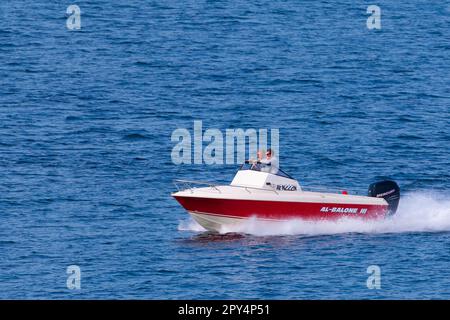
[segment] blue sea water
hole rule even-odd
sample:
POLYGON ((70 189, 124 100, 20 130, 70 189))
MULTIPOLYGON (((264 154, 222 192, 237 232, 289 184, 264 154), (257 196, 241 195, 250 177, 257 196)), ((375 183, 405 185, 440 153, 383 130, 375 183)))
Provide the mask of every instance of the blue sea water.
POLYGON ((450 298, 450 4, 445 1, 260 1, 101 1, 76 1, 81 9, 81 30, 68 31, 66 25, 68 1, 0 1, 0 299, 239 299, 432 299, 450 298), (387 177, 397 180, 404 194, 398 214, 392 220, 368 224, 349 222, 316 224, 293 222, 274 227, 250 225, 245 232, 216 235, 203 232, 170 196, 175 189, 171 181, 175 178, 230 182, 238 165, 173 165, 171 133, 178 128, 193 129, 194 120, 203 120, 203 128, 279 128, 281 166, 305 185, 341 186, 364 193, 371 182, 387 177), (368 4, 381 7, 381 30, 369 30, 366 26, 368 4), (68 265, 78 265, 81 270, 81 290, 69 290, 66 285, 68 265), (367 289, 367 267, 375 264, 381 268, 381 289, 367 289))

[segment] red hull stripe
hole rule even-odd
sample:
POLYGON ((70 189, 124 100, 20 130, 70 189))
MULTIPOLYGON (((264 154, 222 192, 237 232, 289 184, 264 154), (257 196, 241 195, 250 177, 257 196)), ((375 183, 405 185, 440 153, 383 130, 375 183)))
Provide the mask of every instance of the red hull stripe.
POLYGON ((325 219, 327 220, 345 217, 353 217, 371 219, 380 218, 385 216, 388 207, 383 205, 345 204, 294 202, 268 201, 221 199, 208 198, 186 197, 179 197, 175 196, 176 200, 188 211, 238 218, 246 218, 255 217, 263 219, 281 220, 296 219, 319 220, 325 219))

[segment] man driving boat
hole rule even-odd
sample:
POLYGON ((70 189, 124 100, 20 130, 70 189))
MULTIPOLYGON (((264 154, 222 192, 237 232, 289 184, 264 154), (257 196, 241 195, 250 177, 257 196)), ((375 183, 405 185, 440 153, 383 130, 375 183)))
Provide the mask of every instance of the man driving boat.
POLYGON ((276 156, 275 158, 273 151, 269 148, 266 153, 266 158, 262 158, 263 153, 260 149, 257 153, 257 160, 250 160, 253 164, 251 168, 253 170, 276 174, 278 173, 279 166, 279 162, 277 158, 276 156))
POLYGON ((266 172, 273 174, 277 174, 278 172, 279 166, 279 162, 273 151, 269 148, 266 153, 266 157, 265 159, 261 159, 260 162, 262 164, 261 169, 261 171, 266 172))

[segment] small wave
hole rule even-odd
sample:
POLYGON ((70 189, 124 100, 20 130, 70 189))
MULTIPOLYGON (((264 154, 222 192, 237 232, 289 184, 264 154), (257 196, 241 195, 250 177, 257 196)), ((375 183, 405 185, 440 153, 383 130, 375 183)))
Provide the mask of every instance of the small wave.
POLYGON ((408 115, 403 115, 399 117, 398 116, 398 121, 403 122, 410 123, 417 122, 417 120, 412 117, 408 115))
POLYGON ((409 134, 401 134, 397 137, 400 139, 407 140, 421 140, 424 138, 422 137, 417 135, 409 134))
POLYGON ((186 231, 203 232, 207 230, 205 229, 193 220, 191 219, 188 220, 180 221, 178 228, 179 231, 186 231))
MULTIPOLYGON (((294 220, 275 222, 261 221, 254 219, 250 219, 240 225, 224 227, 221 233, 243 233, 258 236, 297 235, 311 236, 350 233, 378 234, 387 233, 430 232, 435 232, 450 231, 450 202, 449 198, 438 194, 426 192, 416 192, 402 196, 398 212, 393 216, 385 220, 369 221, 358 220, 346 218, 335 221, 316 221, 294 220)), ((180 222, 178 230, 186 230, 200 232, 205 230, 192 220, 180 222)))
POLYGON ((123 137, 124 140, 136 141, 139 140, 146 140, 150 139, 150 136, 145 134, 135 133, 130 133, 132 134, 127 134, 124 136, 123 137))
POLYGON ((151 61, 138 61, 134 62, 134 65, 140 67, 154 67, 156 68, 161 67, 159 68, 165 67, 165 65, 156 63, 151 61))
POLYGON ((295 84, 307 84, 318 85, 322 84, 322 81, 317 79, 302 79, 297 78, 293 79, 275 79, 269 82, 270 85, 276 85, 295 84))
POLYGON ((81 120, 81 118, 76 116, 68 116, 64 119, 67 121, 74 121, 81 120))

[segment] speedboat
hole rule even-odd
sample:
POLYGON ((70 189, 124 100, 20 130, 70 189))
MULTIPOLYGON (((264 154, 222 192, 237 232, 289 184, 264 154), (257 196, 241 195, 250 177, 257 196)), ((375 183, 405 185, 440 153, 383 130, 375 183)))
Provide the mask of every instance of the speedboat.
POLYGON ((327 220, 337 220, 342 218, 369 219, 382 219, 396 213, 400 198, 400 189, 396 182, 388 180, 372 183, 369 187, 367 196, 349 194, 347 191, 332 193, 328 192, 310 191, 302 188, 296 180, 279 168, 276 173, 267 172, 252 162, 246 161, 240 168, 229 185, 218 185, 206 182, 183 180, 175 180, 178 191, 171 194, 193 218, 200 225, 207 230, 219 232, 225 227, 241 224, 247 220, 252 219, 267 221, 284 221, 294 219, 312 220, 316 221, 327 220))

